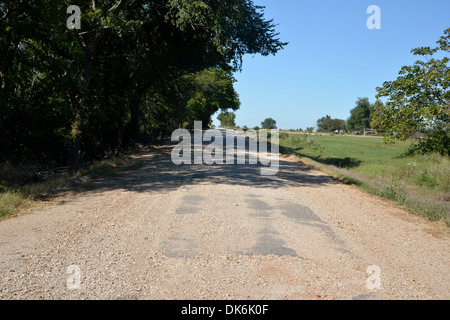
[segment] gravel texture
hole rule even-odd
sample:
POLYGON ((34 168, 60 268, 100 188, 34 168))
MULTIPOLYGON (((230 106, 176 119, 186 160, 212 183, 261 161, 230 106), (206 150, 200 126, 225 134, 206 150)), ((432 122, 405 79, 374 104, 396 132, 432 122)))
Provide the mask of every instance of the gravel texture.
POLYGON ((133 170, 119 170, 116 174, 82 182, 77 187, 66 190, 47 202, 37 203, 17 216, 0 222, 0 299, 327 299, 450 299, 450 233, 447 226, 405 212, 394 205, 351 186, 339 183, 321 172, 310 169, 292 158, 281 158, 279 175, 271 177, 260 177, 258 167, 249 165, 219 166, 176 166, 171 163, 169 154, 157 156, 145 155, 135 157, 145 165, 133 170), (367 273, 373 265, 379 274, 367 273), (81 273, 69 273, 71 265, 81 273))

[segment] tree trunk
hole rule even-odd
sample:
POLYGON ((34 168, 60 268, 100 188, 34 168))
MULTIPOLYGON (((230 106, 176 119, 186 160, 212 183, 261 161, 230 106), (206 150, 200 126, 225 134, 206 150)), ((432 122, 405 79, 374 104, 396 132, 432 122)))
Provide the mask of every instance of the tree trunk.
POLYGON ((140 136, 139 129, 141 113, 140 109, 140 105, 142 100, 144 89, 138 87, 134 92, 133 96, 130 100, 129 111, 130 109, 130 139, 129 144, 134 145, 140 142, 140 136))
MULTIPOLYGON (((72 140, 69 152, 69 164, 78 164, 80 160, 80 149, 83 136, 85 117, 85 113, 83 109, 83 104, 72 100, 71 102, 75 112, 75 118, 72 127, 72 140)), ((86 51, 86 61, 80 76, 80 83, 83 90, 82 94, 85 95, 89 93, 89 85, 94 57, 100 41, 105 31, 105 27, 102 26, 98 27, 92 40, 89 45, 86 44, 80 33, 80 38, 86 51)), ((116 16, 120 10, 121 10, 124 4, 124 0, 122 0, 107 10, 116 16)), ((93 1, 93 8, 95 11, 95 1, 93 1)))
POLYGON ((82 135, 84 130, 84 126, 85 116, 84 111, 81 106, 77 106, 75 110, 75 119, 72 128, 71 132, 72 138, 71 144, 69 149, 68 162, 71 165, 78 165, 80 161, 80 150, 82 139, 82 135))
POLYGON ((130 103, 130 144, 135 144, 139 142, 139 109, 137 103, 134 101, 130 103))
MULTIPOLYGON (((75 117, 74 122, 72 125, 72 140, 71 145, 69 149, 69 164, 74 165, 78 165, 80 161, 80 149, 83 136, 85 119, 85 113, 83 109, 83 105, 76 101, 71 98, 72 107, 75 112, 75 117)), ((95 37, 86 51, 87 60, 85 63, 80 75, 80 83, 83 90, 82 94, 85 95, 90 91, 88 91, 92 68, 93 61, 93 57, 97 47, 99 41, 104 32, 104 28, 100 28, 96 33, 95 37)))

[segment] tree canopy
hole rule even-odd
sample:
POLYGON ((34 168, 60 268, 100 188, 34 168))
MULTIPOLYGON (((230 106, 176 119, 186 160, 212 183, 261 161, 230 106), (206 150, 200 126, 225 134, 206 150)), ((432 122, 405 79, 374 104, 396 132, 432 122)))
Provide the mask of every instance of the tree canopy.
POLYGON ((0 154, 3 159, 19 159, 26 158, 49 159, 62 163, 76 163, 81 159, 93 159, 107 152, 165 136, 172 130, 181 126, 191 126, 194 120, 201 120, 207 123, 216 110, 239 109, 239 98, 233 87, 234 80, 232 73, 242 70, 242 57, 246 54, 275 54, 287 44, 278 38, 273 21, 264 19, 263 7, 257 6, 250 0, 219 1, 215 0, 153 0, 149 1, 115 0, 80 2, 81 14, 81 29, 68 29, 66 25, 68 1, 51 1, 4 0, 0 2, 0 101, 0 154))
POLYGON ((368 98, 358 98, 356 102, 356 106, 350 111, 350 116, 347 121, 348 129, 352 131, 354 130, 359 131, 369 127, 370 123, 371 109, 371 105, 368 98))
POLYGON ((274 119, 270 118, 266 118, 261 124, 261 128, 264 129, 277 129, 276 122, 274 119))
POLYGON ((234 112, 224 111, 218 115, 217 119, 221 122, 220 126, 224 128, 232 128, 236 127, 236 125, 235 121, 236 115, 234 112))
POLYGON ((371 109, 370 126, 372 129, 379 130, 383 130, 381 123, 385 115, 383 114, 385 113, 384 108, 385 108, 384 103, 380 100, 376 100, 371 109))
POLYGON ((344 130, 346 127, 346 122, 345 120, 334 118, 336 119, 332 119, 330 115, 326 115, 326 116, 321 118, 317 120, 317 131, 322 132, 333 132, 339 130, 344 130))
POLYGON ((419 152, 437 152, 450 155, 450 69, 449 65, 450 57, 450 27, 436 44, 436 48, 424 47, 414 49, 410 52, 423 59, 417 61, 411 66, 402 67, 396 80, 385 82, 382 87, 377 88, 377 98, 388 97, 381 126, 389 132, 395 132, 395 135, 386 135, 387 142, 396 139, 404 140, 418 133, 424 134, 416 148, 419 152), (433 58, 438 52, 443 55, 442 59, 433 58))

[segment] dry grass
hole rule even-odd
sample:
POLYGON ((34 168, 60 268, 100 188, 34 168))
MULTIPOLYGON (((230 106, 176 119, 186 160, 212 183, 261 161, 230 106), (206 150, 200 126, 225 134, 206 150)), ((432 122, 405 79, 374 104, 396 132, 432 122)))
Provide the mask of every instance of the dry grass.
POLYGON ((22 194, 15 192, 7 191, 9 192, 6 192, 0 193, 0 218, 3 218, 11 215, 17 212, 18 209, 26 203, 26 200, 22 194))
MULTIPOLYGON (((115 168, 127 163, 127 156, 120 156, 93 163, 85 168, 78 171, 68 168, 56 168, 53 170, 43 169, 35 164, 31 164, 13 165, 8 162, 0 164, 0 219, 17 213, 20 208, 31 201, 50 197, 57 191, 69 185, 72 180, 82 176, 88 175, 93 177, 103 175, 110 175, 115 174, 115 168)), ((142 165, 141 163, 136 163, 126 167, 129 171, 142 165)))

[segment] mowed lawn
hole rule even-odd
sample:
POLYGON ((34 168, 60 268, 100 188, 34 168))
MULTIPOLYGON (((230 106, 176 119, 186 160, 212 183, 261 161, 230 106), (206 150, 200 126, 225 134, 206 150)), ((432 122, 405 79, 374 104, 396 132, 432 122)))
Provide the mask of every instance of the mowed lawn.
POLYGON ((280 133, 280 150, 284 153, 297 155, 305 162, 315 165, 330 172, 347 182, 359 185, 368 191, 406 206, 411 211, 428 217, 433 220, 443 219, 450 225, 449 209, 450 205, 450 158, 437 155, 424 155, 406 156, 405 153, 412 142, 398 142, 394 144, 385 144, 383 137, 367 136, 321 135, 292 134, 280 133))

